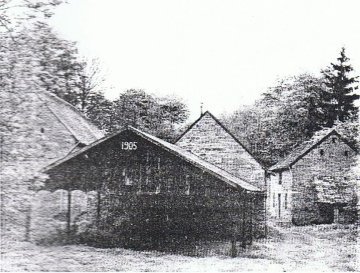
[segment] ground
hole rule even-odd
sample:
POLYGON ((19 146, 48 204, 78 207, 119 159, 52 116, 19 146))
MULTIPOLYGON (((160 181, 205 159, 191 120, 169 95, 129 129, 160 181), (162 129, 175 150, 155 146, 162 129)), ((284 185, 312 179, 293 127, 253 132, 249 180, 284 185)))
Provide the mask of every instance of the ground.
POLYGON ((275 270, 279 272, 298 271, 360 271, 358 236, 357 226, 327 225, 314 226, 282 228, 272 229, 270 238, 256 242, 245 251, 240 252, 238 258, 231 258, 226 256, 218 255, 207 257, 192 257, 181 255, 174 255, 156 252, 136 251, 121 248, 103 249, 80 245, 56 246, 40 246, 24 242, 13 242, 3 243, 1 254, 1 271, 168 271, 195 271, 208 272, 231 271, 262 271, 275 270))

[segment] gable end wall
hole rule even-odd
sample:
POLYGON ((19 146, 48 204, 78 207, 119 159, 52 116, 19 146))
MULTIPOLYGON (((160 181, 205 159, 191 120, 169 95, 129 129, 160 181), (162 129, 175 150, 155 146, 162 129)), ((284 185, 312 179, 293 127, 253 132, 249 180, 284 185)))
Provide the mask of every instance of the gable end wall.
POLYGON ((264 187, 264 171, 261 165, 229 134, 212 118, 210 114, 205 114, 196 124, 177 141, 176 145, 177 145, 195 154, 205 160, 212 163, 217 166, 240 178, 244 179, 256 186, 263 189, 264 187))
POLYGON ((335 135, 331 135, 294 164, 291 169, 293 177, 292 194, 292 208, 293 222, 297 224, 307 224, 319 222, 321 219, 316 201, 316 196, 313 182, 315 177, 326 176, 330 176, 335 177, 337 181, 341 182, 347 175, 355 157, 355 151, 335 135), (349 156, 344 155, 345 151, 349 151, 349 156), (320 150, 324 150, 324 155, 320 155, 320 150), (333 139, 335 139, 336 143, 333 143, 333 139))

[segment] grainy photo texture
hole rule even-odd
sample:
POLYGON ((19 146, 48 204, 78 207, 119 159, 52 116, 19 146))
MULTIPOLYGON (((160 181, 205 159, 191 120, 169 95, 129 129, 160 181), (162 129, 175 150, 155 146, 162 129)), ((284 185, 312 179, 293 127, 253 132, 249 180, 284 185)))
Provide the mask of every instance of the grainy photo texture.
POLYGON ((88 271, 235 272, 360 271, 358 229, 360 221, 359 126, 360 25, 359 16, 360 5, 355 1, 204 1, 26 0, 0 0, 0 143, 1 221, 0 232, 1 244, 0 271, 88 271))

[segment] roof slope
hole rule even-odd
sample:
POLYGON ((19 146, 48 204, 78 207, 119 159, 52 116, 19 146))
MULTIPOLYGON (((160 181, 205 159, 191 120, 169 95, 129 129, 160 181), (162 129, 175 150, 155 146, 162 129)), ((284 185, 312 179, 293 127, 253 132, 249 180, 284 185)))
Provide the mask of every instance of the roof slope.
POLYGON ((100 130, 85 117, 84 117, 82 113, 72 105, 62 99, 51 93, 43 91, 39 91, 37 94, 41 100, 42 100, 52 113, 64 126, 74 137, 77 140, 81 143, 87 145, 103 137, 104 135, 102 131, 100 130))
POLYGON ((129 126, 128 129, 119 132, 110 136, 101 139, 83 148, 78 151, 67 156, 51 164, 46 168, 43 171, 47 172, 53 168, 89 150, 93 147, 98 145, 111 138, 127 130, 129 130, 139 136, 158 146, 179 157, 193 165, 214 176, 232 186, 237 188, 239 187, 246 190, 251 191, 260 191, 260 189, 239 178, 236 177, 221 169, 216 166, 181 148, 173 144, 167 142, 156 137, 129 126))
POLYGON ((220 127, 246 151, 255 161, 261 165, 261 167, 265 168, 264 164, 262 163, 260 159, 253 155, 247 147, 236 137, 230 132, 228 128, 227 128, 212 114, 208 111, 207 111, 204 113, 194 122, 176 139, 174 143, 176 144, 179 141, 206 115, 209 115, 220 127))
POLYGON ((334 129, 330 128, 326 128, 318 132, 310 139, 297 146, 288 156, 271 167, 268 169, 272 171, 279 170, 289 168, 314 148, 321 143, 330 136, 335 134, 336 135, 353 149, 345 139, 334 129))

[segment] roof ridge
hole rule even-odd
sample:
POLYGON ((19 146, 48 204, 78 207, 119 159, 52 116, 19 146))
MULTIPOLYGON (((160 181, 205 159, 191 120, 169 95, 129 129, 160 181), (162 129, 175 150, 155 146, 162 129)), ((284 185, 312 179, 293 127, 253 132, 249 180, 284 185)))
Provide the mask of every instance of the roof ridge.
MULTIPOLYGON (((49 102, 45 100, 37 93, 39 92, 35 92, 35 93, 38 97, 50 111, 55 117, 65 128, 65 129, 69 131, 71 135, 75 138, 76 141, 80 142, 78 138, 76 136, 74 132, 67 126, 53 110, 48 103, 49 102)), ((42 92, 41 90, 40 92, 42 92)))
MULTIPOLYGON (((215 165, 188 151, 174 144, 168 142, 157 137, 144 132, 131 126, 129 126, 129 129, 136 132, 141 134, 141 135, 150 137, 150 138, 159 142, 163 142, 174 147, 174 149, 172 151, 176 152, 175 149, 179 149, 180 150, 184 153, 186 154, 190 154, 195 157, 200 161, 206 162, 206 164, 208 164, 226 173, 226 174, 234 179, 243 181, 243 183, 249 184, 246 186, 250 186, 250 188, 255 188, 253 189, 260 190, 255 186, 254 186, 247 181, 242 178, 237 177, 233 175, 227 171, 215 165)), ((215 172, 213 172, 217 175, 221 175, 215 172)), ((244 186, 238 185, 241 187, 245 188, 244 186)), ((209 170, 208 171, 212 172, 212 171, 207 168, 209 170)), ((195 163, 197 162, 193 162, 191 163, 195 163)))
POLYGON ((254 159, 263 169, 267 169, 266 168, 262 162, 255 156, 254 155, 240 140, 224 125, 209 111, 207 110, 195 121, 193 122, 191 126, 187 129, 178 137, 174 143, 177 143, 184 135, 190 131, 193 127, 197 123, 207 114, 227 133, 231 137, 254 159))
POLYGON ((222 169, 211 163, 197 156, 174 144, 168 142, 152 135, 144 132, 131 126, 127 126, 129 127, 120 131, 109 136, 104 137, 88 145, 76 152, 62 158, 52 163, 43 169, 44 172, 48 171, 53 168, 81 154, 85 152, 91 148, 107 140, 114 137, 123 132, 128 130, 133 132, 138 135, 146 139, 156 145, 160 145, 164 149, 182 158, 191 164, 204 169, 209 173, 217 177, 230 185, 234 187, 240 187, 245 190, 254 191, 261 191, 260 189, 252 185, 246 181, 241 178, 235 176, 222 169), (221 173, 216 172, 216 170, 212 170, 208 167, 212 167, 220 171, 221 173))
POLYGON ((339 133, 337 131, 335 127, 330 128, 325 128, 314 133, 312 137, 295 146, 291 152, 287 156, 280 160, 269 168, 269 170, 278 170, 290 167, 294 164, 304 156, 316 146, 319 145, 332 134, 336 134, 339 138, 355 151, 357 150, 339 133), (291 157, 295 157, 292 159, 291 161, 291 157), (306 146, 311 145, 308 147, 306 146), (296 150, 299 149, 299 151, 296 150), (285 162, 290 161, 291 162, 285 162))
POLYGON ((85 144, 100 138, 104 136, 104 132, 101 130, 94 124, 78 109, 74 106, 69 103, 56 95, 48 91, 39 89, 36 94, 43 102, 53 114, 66 128, 76 140, 85 144), (80 124, 75 124, 75 120, 81 121, 81 126, 79 127, 80 124), (63 117, 56 112, 61 113, 62 110, 64 112, 63 117), (68 118, 67 115, 71 115, 68 118))
POLYGON ((92 128, 89 127, 93 126, 95 127, 100 131, 102 130, 98 129, 88 117, 76 107, 55 94, 51 92, 43 90, 40 90, 42 93, 56 100, 65 105, 82 117, 86 122, 86 126, 92 131, 92 128))

